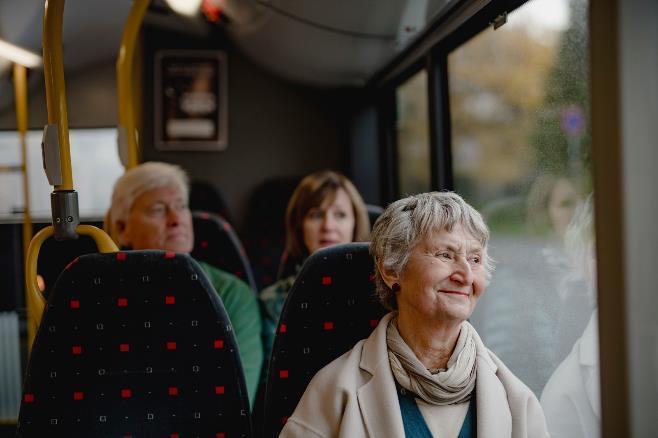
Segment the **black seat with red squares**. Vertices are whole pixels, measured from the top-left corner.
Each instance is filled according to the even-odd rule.
[[[367,243],[350,243],[320,250],[307,259],[286,300],[278,325],[268,374],[265,405],[264,437],[277,437],[286,420],[291,415],[306,387],[316,372],[333,360],[353,347],[356,342],[369,336],[381,317],[387,313],[375,296],[373,260],[369,253]]]
[[[237,347],[228,317],[218,296],[196,262],[190,256],[161,251],[129,251],[116,253],[84,255],[72,262],[60,275],[51,294],[32,350],[25,382],[17,432],[18,437],[52,436],[81,437],[236,437],[251,436],[248,398]]]
[[[219,215],[207,212],[197,211],[193,213],[193,221],[195,241],[192,256],[196,259],[233,274],[249,285],[255,293],[258,289],[245,251],[236,233],[229,223]]]

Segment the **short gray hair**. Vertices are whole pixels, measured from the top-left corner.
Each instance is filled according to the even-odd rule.
[[[392,310],[397,308],[395,293],[384,283],[379,267],[401,274],[406,266],[410,253],[414,246],[433,232],[444,229],[450,232],[456,225],[460,225],[480,242],[483,249],[483,262],[489,279],[493,270],[493,261],[487,256],[487,243],[489,239],[489,230],[479,212],[463,200],[458,194],[451,192],[429,192],[403,198],[390,204],[374,224],[370,251],[375,260],[377,297],[384,306]]]
[[[114,186],[110,208],[105,219],[105,228],[112,238],[117,242],[116,221],[126,221],[136,198],[147,191],[162,187],[177,187],[187,201],[189,196],[189,178],[183,169],[176,165],[162,162],[146,162],[128,170],[117,180]]]

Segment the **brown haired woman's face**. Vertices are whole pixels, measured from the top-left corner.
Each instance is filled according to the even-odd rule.
[[[304,243],[310,255],[321,248],[339,244],[352,242],[355,225],[355,217],[351,201],[345,190],[339,188],[335,193],[334,197],[329,196],[324,200],[320,206],[310,209],[305,216],[303,222],[303,228]]]

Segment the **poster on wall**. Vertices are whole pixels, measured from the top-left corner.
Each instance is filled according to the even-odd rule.
[[[224,52],[213,50],[163,50],[157,52],[155,58],[155,134],[154,136],[156,149],[170,151],[216,151],[226,149],[228,134],[227,67],[226,56]]]

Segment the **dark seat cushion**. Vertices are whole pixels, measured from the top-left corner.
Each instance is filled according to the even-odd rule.
[[[291,196],[302,177],[281,177],[267,180],[261,184],[254,190],[249,203],[245,228],[244,241],[247,252],[251,261],[257,285],[259,290],[273,283],[277,278],[279,262],[285,246],[285,214],[287,205]]]
[[[188,256],[161,251],[129,251],[120,253],[84,255],[73,262],[60,274],[48,302],[31,354],[19,419],[18,436],[60,436],[75,437],[106,436],[158,436],[248,436],[250,432],[248,398],[232,328],[221,301],[196,262]]]
[[[374,274],[372,257],[368,254],[368,243],[351,243],[320,250],[307,259],[288,296],[279,321],[268,375],[265,406],[265,437],[277,436],[287,419],[291,415],[306,387],[316,372],[333,360],[353,347],[356,342],[369,336],[381,317],[388,312],[379,303],[374,294]]]
[[[219,215],[196,210],[193,214],[193,221],[195,240],[192,255],[195,259],[203,261],[238,277],[250,286],[256,292],[256,285],[249,260],[237,235],[229,223]]]

